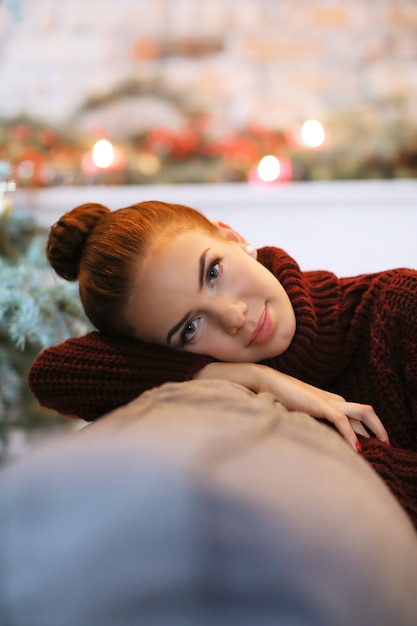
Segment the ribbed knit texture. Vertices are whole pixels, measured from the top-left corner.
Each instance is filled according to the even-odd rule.
[[[367,439],[363,437],[359,437],[362,445],[364,458],[371,464],[374,469],[384,481],[398,500],[408,514],[417,532],[417,454],[408,450],[404,450],[399,448],[392,448],[382,443],[374,438]]]
[[[375,274],[339,279],[332,273],[325,271],[301,272],[297,264],[284,251],[273,248],[265,248],[260,251],[260,259],[280,280],[290,297],[296,314],[297,324],[296,334],[288,350],[281,356],[265,361],[268,365],[312,384],[341,394],[348,400],[372,405],[386,427],[395,446],[417,450],[417,271],[405,269],[392,270]]]
[[[327,271],[302,272],[296,262],[282,250],[269,247],[259,250],[258,259],[279,279],[292,301],[297,321],[296,333],[290,346],[283,355],[263,362],[268,365],[312,384],[341,394],[348,400],[372,405],[388,430],[394,449],[373,440],[364,442],[364,455],[384,479],[409,513],[417,527],[417,334],[417,271],[402,269],[342,279]],[[41,404],[64,414],[77,416],[90,421],[130,401],[146,390],[169,381],[178,382],[191,379],[212,358],[145,344],[137,341],[116,339],[93,332],[81,338],[72,339],[44,351],[33,364],[29,377],[29,386]]]
[[[82,337],[70,339],[59,345],[50,347],[42,352],[33,364],[29,376],[29,386],[42,405],[65,415],[92,421],[110,411],[131,401],[145,391],[168,381],[179,382],[191,379],[212,358],[167,349],[133,340],[105,336],[97,332],[92,332]]]

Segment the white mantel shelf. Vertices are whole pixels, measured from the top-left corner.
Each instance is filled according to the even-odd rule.
[[[30,190],[18,190],[11,195],[17,213],[27,213],[34,216],[40,224],[49,227],[66,211],[83,202],[100,202],[114,209],[140,201],[154,199],[190,205],[202,211],[212,219],[220,219],[231,224],[256,246],[273,245],[282,247],[295,257],[303,269],[329,269],[343,276],[403,266],[417,268],[417,180],[384,181],[302,182],[261,187],[246,184],[110,186],[64,187]]]

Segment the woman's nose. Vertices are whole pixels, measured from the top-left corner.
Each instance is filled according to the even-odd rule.
[[[219,311],[220,323],[227,332],[234,334],[244,325],[247,308],[245,303],[241,301],[233,301],[231,302],[223,302],[220,304]]]

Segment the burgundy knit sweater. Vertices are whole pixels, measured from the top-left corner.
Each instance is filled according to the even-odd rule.
[[[317,386],[339,393],[349,400],[372,405],[386,427],[394,448],[390,449],[377,441],[363,442],[365,455],[383,477],[406,508],[417,527],[417,270],[400,269],[349,278],[339,278],[329,271],[302,272],[296,262],[281,249],[266,247],[258,251],[258,260],[278,278],[289,295],[295,311],[297,326],[293,341],[285,353],[262,363]],[[74,415],[90,421],[130,401],[149,388],[168,382],[188,380],[213,358],[142,343],[138,341],[108,337],[94,331],[81,338],[75,338],[47,349],[34,362],[29,375],[29,386],[41,404],[64,414]]]

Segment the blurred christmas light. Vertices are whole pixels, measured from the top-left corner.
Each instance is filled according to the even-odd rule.
[[[101,139],[95,143],[92,150],[84,153],[82,156],[80,165],[83,172],[88,175],[92,175],[97,174],[99,170],[105,170],[114,172],[123,170],[126,166],[127,162],[127,158],[125,152],[119,148],[113,145],[109,140]]]
[[[301,130],[301,138],[303,143],[307,146],[312,148],[316,148],[324,144],[325,138],[325,133],[323,125],[317,120],[310,119],[305,121],[302,125]]]
[[[248,181],[252,183],[265,185],[282,183],[290,181],[292,177],[292,168],[290,160],[281,156],[278,158],[273,155],[266,155],[260,159],[259,163],[250,170],[248,174]]]
[[[111,142],[105,139],[101,139],[96,142],[92,150],[92,159],[94,164],[99,168],[104,169],[109,167],[113,164],[114,158],[114,150],[113,146]]]
[[[322,123],[315,119],[308,119],[302,124],[294,126],[288,130],[285,134],[286,141],[289,147],[293,149],[302,149],[321,150],[328,146],[329,142],[329,133],[324,127]]]
[[[258,165],[258,174],[260,179],[265,182],[272,182],[278,179],[280,174],[281,170],[280,162],[278,158],[272,155],[267,155],[262,157]]]

